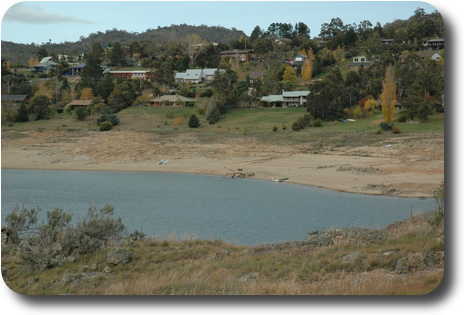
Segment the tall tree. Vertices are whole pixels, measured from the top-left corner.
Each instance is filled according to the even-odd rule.
[[[113,46],[109,52],[109,56],[108,57],[110,65],[115,66],[124,66],[128,63],[126,63],[125,54],[123,48],[119,42],[114,42]]]
[[[382,111],[384,118],[385,122],[393,122],[393,115],[395,111],[396,101],[396,91],[395,74],[395,70],[393,66],[389,65],[386,70],[385,78],[382,83],[382,92],[381,96],[382,104]]]

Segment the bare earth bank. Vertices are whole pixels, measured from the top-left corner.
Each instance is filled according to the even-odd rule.
[[[2,136],[2,157],[1,164],[3,169],[83,170],[96,171],[140,171],[173,172],[214,175],[224,175],[232,170],[242,169],[245,173],[254,173],[253,178],[266,180],[288,177],[288,182],[356,193],[390,195],[408,197],[431,197],[433,192],[444,178],[444,140],[442,134],[417,134],[393,138],[381,145],[368,146],[325,148],[314,151],[308,150],[301,144],[274,144],[264,143],[247,136],[230,138],[221,136],[206,140],[200,138],[194,133],[167,135],[128,131],[111,131],[107,132],[85,131],[72,132],[66,131],[46,131],[42,132],[30,131],[3,131]],[[156,163],[161,160],[170,160],[167,164],[161,166]]]

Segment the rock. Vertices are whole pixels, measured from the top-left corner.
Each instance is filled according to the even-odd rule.
[[[355,252],[350,254],[349,254],[342,257],[341,260],[344,263],[352,263],[359,257],[364,253],[360,252]]]
[[[89,266],[87,265],[83,265],[85,266],[81,266],[78,271],[78,273],[82,273],[87,271],[89,268]]]
[[[93,271],[97,271],[98,269],[98,264],[97,263],[93,263],[90,267],[91,270]]]
[[[245,282],[250,280],[257,279],[259,277],[260,273],[258,272],[251,272],[253,273],[248,273],[239,278],[239,281]]]
[[[118,247],[116,248],[112,248],[107,254],[107,263],[114,265],[117,265],[121,263],[124,264],[130,261],[132,257],[133,253],[123,248]]]
[[[111,273],[112,271],[112,270],[109,266],[105,266],[103,270],[103,273]]]
[[[407,262],[408,258],[407,257],[403,257],[399,259],[398,259],[395,266],[395,271],[398,273],[403,273],[408,271],[408,266]]]

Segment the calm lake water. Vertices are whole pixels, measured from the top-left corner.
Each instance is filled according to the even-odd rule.
[[[130,233],[137,229],[150,236],[162,236],[175,235],[179,238],[187,236],[203,239],[222,240],[242,245],[255,245],[305,239],[309,231],[358,226],[374,228],[382,228],[395,221],[408,218],[411,212],[421,213],[434,209],[434,199],[401,198],[344,193],[320,188],[252,179],[224,178],[219,176],[142,172],[42,171],[38,170],[1,170],[1,223],[5,225],[5,218],[16,205],[33,208],[38,206],[42,209],[40,219],[44,219],[47,211],[60,208],[74,215],[74,220],[85,215],[90,204],[99,208],[107,204],[115,206],[115,217],[120,217]]]

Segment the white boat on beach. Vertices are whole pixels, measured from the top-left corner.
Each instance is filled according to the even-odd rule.
[[[272,178],[272,181],[275,182],[282,182],[289,179],[290,178],[279,178],[281,179],[276,178]]]
[[[159,165],[166,165],[164,164],[168,163],[169,160],[162,160],[157,163]]]

